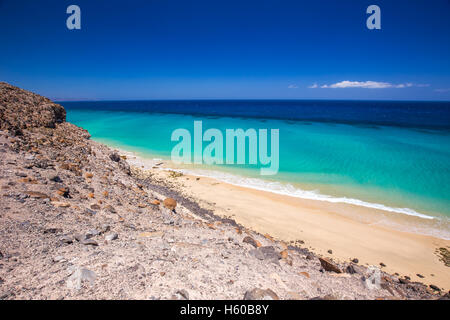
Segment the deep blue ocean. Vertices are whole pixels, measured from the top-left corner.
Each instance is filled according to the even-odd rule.
[[[95,140],[148,157],[170,159],[170,153],[176,142],[171,141],[171,133],[178,128],[185,128],[192,131],[194,120],[202,120],[204,128],[230,129],[279,129],[280,153],[279,174],[272,176],[259,176],[259,165],[229,165],[201,166],[205,170],[209,170],[212,176],[221,174],[232,182],[300,197],[335,202],[344,202],[381,209],[391,213],[417,217],[427,221],[430,216],[441,225],[441,231],[446,237],[450,236],[448,220],[450,216],[450,102],[362,101],[299,101],[219,100],[203,100],[199,101],[112,101],[90,102],[60,102],[66,108],[68,121],[87,129]]]
[[[414,128],[425,128],[441,130],[450,130],[450,102],[391,101],[353,101],[331,100],[200,100],[198,101],[106,101],[84,102],[64,102],[63,104],[66,108],[79,110],[118,111],[146,113],[156,113],[187,114],[197,116],[237,117],[246,118],[279,119],[284,120],[311,121],[361,125],[385,125]]]

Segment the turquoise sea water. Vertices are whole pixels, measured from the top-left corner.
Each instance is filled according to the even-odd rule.
[[[67,120],[88,130],[94,139],[126,150],[130,150],[147,157],[169,159],[171,151],[175,144],[170,138],[174,129],[185,128],[193,132],[193,120],[203,120],[203,132],[209,128],[216,128],[223,131],[230,128],[279,129],[280,145],[280,163],[279,174],[272,176],[259,176],[259,165],[229,166],[221,165],[210,167],[204,165],[196,168],[213,170],[242,178],[241,184],[245,184],[245,177],[255,179],[246,181],[257,187],[272,188],[278,192],[307,198],[350,203],[384,208],[392,213],[423,217],[433,217],[447,228],[450,215],[450,131],[399,126],[371,125],[364,124],[290,120],[203,115],[191,115],[151,112],[134,112],[70,108],[63,103],[68,110]]]

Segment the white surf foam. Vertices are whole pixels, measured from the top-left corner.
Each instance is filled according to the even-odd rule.
[[[313,190],[303,190],[288,183],[274,182],[260,179],[241,176],[215,170],[193,169],[183,169],[167,167],[163,168],[160,169],[175,171],[196,176],[212,178],[232,185],[250,188],[262,191],[310,200],[326,201],[332,203],[341,203],[355,205],[384,211],[408,215],[430,220],[437,218],[435,217],[421,213],[409,208],[390,207],[382,204],[363,201],[358,199],[343,197],[337,197],[323,194]],[[141,157],[134,152],[119,149],[121,153],[126,155],[130,164],[146,169],[150,169],[157,163],[164,162],[165,166],[171,163],[160,158],[156,158],[150,159]]]
[[[154,168],[157,166],[162,170],[168,170],[175,171],[190,175],[211,178],[236,186],[251,188],[257,190],[304,199],[347,204],[365,207],[379,210],[387,212],[397,213],[420,218],[430,222],[437,226],[444,224],[444,228],[438,227],[438,228],[427,226],[414,226],[410,223],[406,225],[399,225],[396,223],[392,227],[401,231],[411,232],[435,237],[450,240],[450,234],[447,230],[448,220],[421,213],[409,208],[405,208],[391,207],[383,204],[367,202],[362,200],[351,198],[326,195],[314,190],[304,190],[287,183],[273,182],[256,178],[252,178],[215,170],[207,169],[183,169],[171,167],[171,162],[165,159],[143,156],[135,152],[123,150],[119,149],[121,153],[126,155],[130,164],[147,170]],[[162,161],[163,165],[159,166]]]
[[[435,219],[434,217],[421,213],[409,208],[403,208],[391,207],[381,204],[368,202],[358,199],[343,197],[336,197],[323,194],[316,191],[303,190],[290,184],[284,183],[267,181],[260,179],[239,176],[223,172],[199,169],[193,170],[165,168],[167,170],[177,171],[182,173],[211,178],[237,186],[246,187],[258,190],[310,200],[326,201],[332,203],[341,203],[355,205],[385,211],[408,215],[430,220]]]

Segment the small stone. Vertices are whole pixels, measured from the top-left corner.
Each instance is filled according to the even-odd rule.
[[[85,176],[85,178],[90,179],[94,176],[93,175],[92,173],[86,173]]]
[[[51,201],[51,204],[55,206],[55,207],[59,207],[64,208],[70,207],[70,203],[57,201]]]
[[[260,260],[264,260],[265,258],[264,254],[260,251],[256,249],[252,249],[254,250],[249,251],[250,255],[251,255]]]
[[[74,237],[76,240],[80,242],[85,240],[87,239],[85,234],[76,234]]]
[[[306,260],[314,260],[315,257],[311,254],[307,254],[306,256]]]
[[[177,203],[175,199],[171,198],[166,198],[163,202],[164,206],[170,210],[172,210],[173,211],[177,205]]]
[[[217,228],[211,223],[206,223],[206,226],[210,229],[214,230]]]
[[[268,260],[277,261],[281,259],[281,255],[278,251],[277,252],[273,246],[263,246],[265,247],[260,247],[256,249],[252,249],[249,253],[257,258],[257,259],[262,260]]]
[[[255,240],[251,237],[250,236],[246,236],[243,240],[244,243],[248,243],[254,247],[256,248],[261,247],[261,244],[257,241]]]
[[[85,239],[89,239],[91,238],[99,235],[100,233],[99,231],[95,229],[92,229],[87,232],[85,237],[87,238]]]
[[[441,289],[437,286],[432,284],[428,285],[430,286],[430,288],[436,291],[441,291]]]
[[[96,212],[90,209],[86,208],[84,211],[84,215],[85,214],[89,216],[93,216],[97,213]]]
[[[110,225],[106,224],[103,224],[101,227],[101,233],[105,233],[109,231],[110,231],[111,228]]]
[[[382,267],[386,267],[386,265],[382,262],[381,261],[379,265]]]
[[[305,276],[306,278],[310,278],[310,276],[308,272],[299,272],[299,274]]]
[[[281,254],[275,250],[276,249],[272,246],[263,246],[265,247],[260,247],[259,250],[263,252],[265,256],[266,259],[281,259]]]
[[[420,274],[415,274],[420,278],[424,278],[424,276]]]
[[[347,272],[345,273],[354,274],[358,272],[356,271],[354,266],[352,265],[348,265],[345,270]]]
[[[52,233],[53,234],[62,232],[62,229],[58,228],[48,228],[46,229],[45,229],[43,233],[46,234]]]
[[[102,208],[97,204],[93,204],[89,206],[91,207],[90,208],[93,210],[99,210]]]
[[[105,207],[105,211],[106,210],[112,213],[116,213],[116,211],[114,207],[110,205],[108,205]]]
[[[342,272],[338,266],[330,260],[326,258],[319,258],[320,263],[324,270],[331,272],[342,273]]]
[[[353,258],[355,259],[352,259],[352,262],[356,264],[360,262],[359,261],[357,258]]]
[[[16,172],[15,175],[19,177],[27,177],[27,174],[26,174],[22,172]]]
[[[266,233],[266,234],[263,235],[265,238],[271,241],[274,241],[273,237]]]
[[[273,290],[269,289],[265,289],[265,290],[258,288],[256,288],[245,292],[243,299],[246,300],[279,300],[279,298],[276,293]]]
[[[81,244],[85,245],[98,246],[98,244],[95,240],[91,239],[88,239],[80,241]]]
[[[57,194],[66,198],[70,197],[69,196],[69,188],[65,187],[63,187],[58,189]]]
[[[73,243],[73,238],[69,236],[63,236],[60,240],[62,243],[71,244]]]
[[[160,205],[160,201],[158,200],[154,200],[150,202],[152,205]]]
[[[160,231],[157,231],[153,232],[143,232],[139,234],[139,237],[162,237],[164,234],[164,232]]]
[[[182,290],[178,290],[172,297],[172,299],[177,300],[189,300],[189,295],[187,291],[183,289]]]
[[[119,162],[121,159],[119,155],[119,153],[118,155],[115,151],[114,153],[110,154],[110,156],[109,156],[111,160],[115,162]]]
[[[332,254],[333,252],[331,249],[327,251],[329,254]]]
[[[112,241],[118,239],[118,234],[116,233],[110,233],[106,235],[105,236],[105,240],[108,241]]]
[[[49,180],[57,183],[61,183],[63,182],[61,178],[57,175],[53,175],[49,177]]]
[[[48,195],[41,192],[29,191],[25,191],[27,192],[23,192],[33,198],[46,199],[44,198],[50,199],[50,197]]]
[[[53,262],[66,262],[67,260],[62,256],[57,256],[53,258]]]
[[[284,250],[280,252],[281,257],[282,259],[286,259],[288,256],[288,250]]]

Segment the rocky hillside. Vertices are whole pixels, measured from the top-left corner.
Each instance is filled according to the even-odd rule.
[[[379,285],[370,286],[370,271],[353,260],[342,265],[319,257],[304,248],[287,244],[256,233],[199,207],[194,199],[189,199],[171,189],[169,181],[153,181],[150,173],[129,166],[126,159],[104,145],[91,141],[88,132],[65,121],[65,109],[45,98],[0,82],[0,299],[276,299],[441,299],[449,296],[435,288],[382,272]]]
[[[40,127],[55,128],[56,124],[65,122],[66,118],[66,113],[63,107],[54,103],[47,98],[10,85],[0,81],[0,129],[9,131],[14,135],[20,135],[23,129]]]

